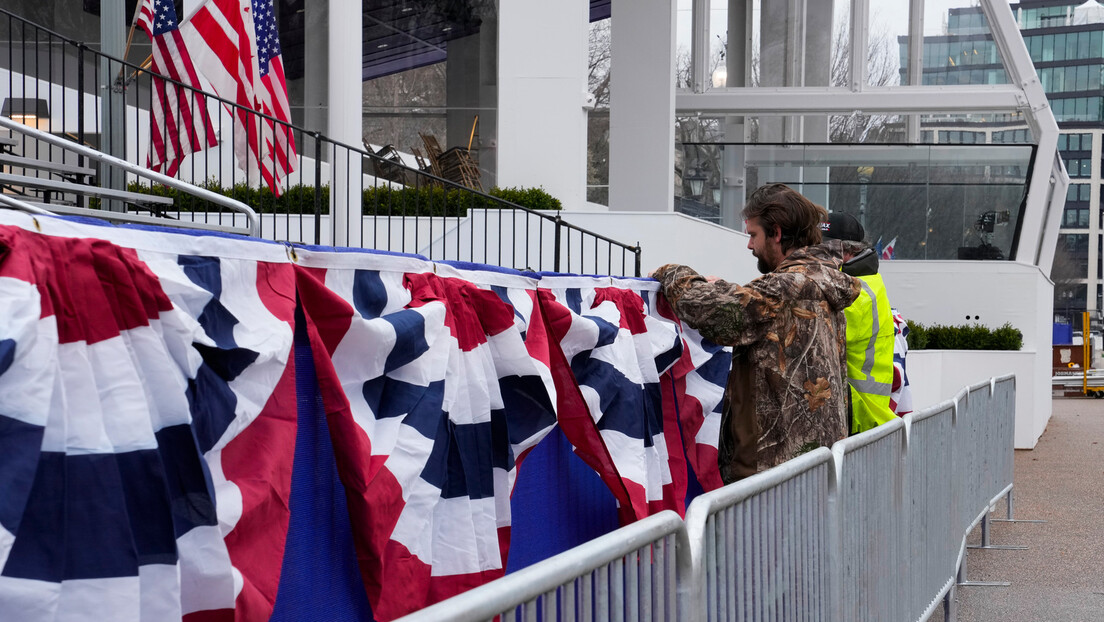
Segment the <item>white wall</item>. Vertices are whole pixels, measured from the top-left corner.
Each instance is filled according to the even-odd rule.
[[[566,205],[580,205],[585,203],[587,114],[583,107],[586,102],[587,84],[589,4],[582,0],[547,2],[539,0],[514,0],[499,3],[499,37],[497,183],[500,187],[542,187]]]
[[[675,46],[676,2],[669,0],[612,0],[611,43],[609,195],[610,206],[613,211],[673,211],[674,179]]]
[[[1008,322],[1023,333],[1024,345],[1021,352],[1030,354],[1030,363],[1017,353],[1003,353],[982,359],[980,353],[958,351],[942,356],[912,352],[908,359],[908,373],[916,398],[916,410],[949,398],[965,385],[1006,373],[1017,373],[1017,415],[1016,448],[1034,447],[1052,414],[1050,382],[1051,374],[1052,304],[1053,284],[1037,267],[1004,261],[885,261],[881,267],[890,301],[906,318],[920,323],[950,325],[981,324],[994,329]]]
[[[563,218],[573,224],[627,244],[642,245],[642,274],[646,275],[656,268],[668,263],[678,263],[688,265],[702,274],[717,276],[733,282],[744,284],[760,275],[756,267],[756,262],[747,246],[748,235],[678,213],[562,211]]]
[[[913,388],[914,409],[919,410],[951,398],[965,387],[986,381],[990,378],[1010,374],[1016,374],[1016,421],[1014,445],[1018,449],[1032,449],[1045,428],[1047,420],[1039,416],[1039,401],[1049,402],[1051,398],[1049,375],[1044,383],[1036,382],[1036,351],[1009,352],[983,351],[920,350],[909,353],[907,362],[909,378]]]

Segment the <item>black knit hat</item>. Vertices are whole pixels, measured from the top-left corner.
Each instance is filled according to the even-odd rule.
[[[865,232],[862,226],[855,217],[847,213],[839,212],[833,212],[829,214],[828,222],[821,222],[822,237],[829,239],[837,239],[851,241],[862,242],[865,237]]]

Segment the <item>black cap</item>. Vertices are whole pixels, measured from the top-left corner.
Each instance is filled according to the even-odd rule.
[[[821,222],[822,236],[827,239],[837,239],[851,241],[862,242],[865,237],[865,232],[862,226],[855,217],[847,213],[839,212],[833,212],[829,214],[828,222]]]

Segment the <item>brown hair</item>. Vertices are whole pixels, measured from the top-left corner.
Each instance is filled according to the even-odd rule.
[[[822,240],[820,223],[829,217],[826,210],[784,184],[774,183],[761,186],[752,193],[743,210],[744,219],[757,218],[767,236],[772,236],[776,230],[780,230],[782,251],[787,251],[796,248],[819,244]]]

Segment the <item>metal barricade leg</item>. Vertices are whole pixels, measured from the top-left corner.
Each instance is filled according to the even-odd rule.
[[[1011,582],[986,581],[970,581],[967,577],[967,570],[969,551],[964,551],[961,565],[958,570],[958,577],[956,582],[956,586],[987,587],[1006,587],[1011,585]]]
[[[989,523],[990,519],[987,513],[981,520],[981,525],[982,541],[980,545],[968,545],[967,548],[972,549],[1010,550],[1025,550],[1029,547],[1020,545],[994,545],[990,544],[989,527]]]
[[[1015,519],[1013,509],[1013,489],[1010,488],[1006,496],[1006,503],[1007,511],[1006,518],[997,518],[991,519],[995,522],[1012,522],[1035,523],[1045,523],[1045,520],[1031,519]]]

